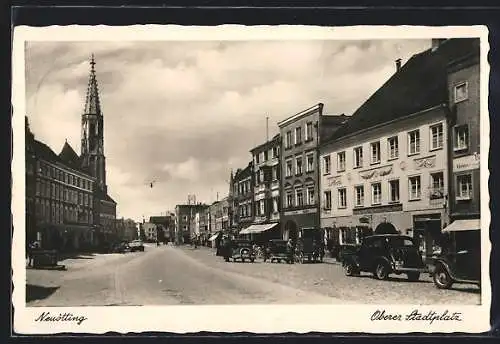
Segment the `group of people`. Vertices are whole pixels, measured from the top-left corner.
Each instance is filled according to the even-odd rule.
[[[33,241],[29,243],[26,251],[28,259],[28,266],[31,267],[33,266],[33,262],[34,256],[35,251],[40,249],[41,247],[41,245],[39,241]]]

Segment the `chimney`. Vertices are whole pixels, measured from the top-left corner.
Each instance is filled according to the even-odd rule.
[[[433,52],[438,49],[439,46],[445,41],[447,40],[445,39],[432,39],[431,42],[432,49],[431,49]]]
[[[401,62],[402,62],[401,58],[399,58],[395,60],[396,66],[396,71],[399,71],[401,68]]]

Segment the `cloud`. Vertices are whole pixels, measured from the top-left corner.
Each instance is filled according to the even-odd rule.
[[[302,41],[291,41],[179,42],[30,42],[26,47],[26,94],[30,124],[36,136],[58,152],[67,138],[78,153],[80,149],[80,126],[89,74],[88,56],[94,52],[104,120],[108,189],[117,202],[120,216],[139,218],[173,209],[175,205],[186,201],[188,192],[196,194],[199,201],[210,202],[227,194],[230,170],[245,167],[251,159],[250,149],[262,143],[267,135],[265,118],[269,117],[269,137],[278,131],[276,123],[318,102],[324,102],[327,114],[351,114],[395,72],[395,58],[402,58],[405,63],[411,55],[427,49],[430,42],[426,40],[348,41]],[[153,189],[148,183],[156,179]]]

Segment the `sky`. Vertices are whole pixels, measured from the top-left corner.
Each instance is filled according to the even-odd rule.
[[[396,71],[395,60],[401,57],[403,65],[412,55],[430,48],[431,40],[303,41],[199,41],[109,42],[27,42],[25,51],[27,116],[35,137],[47,144],[58,154],[66,141],[80,154],[81,119],[88,80],[90,55],[94,53],[104,121],[104,145],[106,160],[108,192],[117,201],[117,217],[131,218],[137,221],[174,210],[176,204],[187,203],[188,194],[194,194],[198,202],[210,203],[227,195],[231,169],[244,168],[251,159],[250,149],[266,141],[266,117],[269,117],[269,138],[278,132],[278,122],[320,102],[325,104],[324,113],[350,115]]]

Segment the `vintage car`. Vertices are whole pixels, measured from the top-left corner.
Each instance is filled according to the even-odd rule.
[[[272,239],[267,243],[264,257],[264,261],[269,260],[271,263],[276,262],[280,263],[283,261],[289,263],[293,263],[293,253],[288,247],[286,240]]]
[[[480,229],[479,220],[476,228],[472,229],[462,229],[466,227],[453,226],[453,223],[443,230],[442,246],[440,251],[434,253],[429,260],[429,264],[430,274],[433,279],[435,286],[440,289],[450,289],[454,283],[470,284],[474,284],[480,287],[481,273]]]
[[[224,258],[227,263],[232,259],[233,262],[236,262],[238,260],[242,262],[249,261],[253,263],[256,257],[253,247],[252,242],[248,240],[240,239],[234,239],[229,242],[227,246],[224,250]]]
[[[322,261],[324,256],[324,250],[322,236],[322,230],[315,228],[304,228],[299,231],[299,237],[296,243],[294,255],[294,260],[302,264],[307,260],[309,262],[315,262]]]
[[[134,240],[130,242],[129,241],[128,245],[130,249],[131,252],[139,251],[144,252],[144,246],[142,241],[140,240]]]
[[[426,272],[427,270],[420,253],[412,238],[408,236],[396,234],[384,234],[380,235],[374,235],[365,237],[359,247],[350,252],[345,252],[342,258],[342,263],[346,276],[354,276],[358,275],[362,272],[369,272],[373,273],[375,278],[382,280],[387,279],[390,274],[406,274],[409,281],[416,281],[420,279],[420,274]]]
[[[113,246],[112,244],[111,252],[114,253],[126,253],[131,251],[129,244],[126,242],[121,242],[117,243],[116,242]]]

